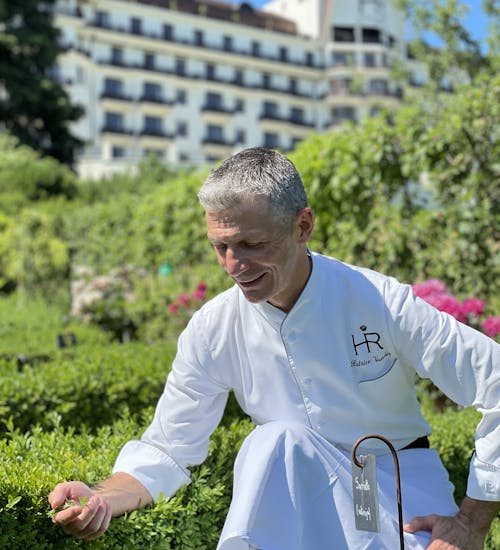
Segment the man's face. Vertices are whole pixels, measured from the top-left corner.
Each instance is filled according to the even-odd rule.
[[[206,212],[207,234],[215,249],[219,264],[236,282],[248,300],[253,303],[267,301],[285,311],[289,311],[297,299],[306,283],[310,271],[306,244],[312,230],[313,220],[310,208],[306,208],[298,214],[292,227],[285,228],[275,220],[269,211],[266,199],[259,197],[246,200],[237,206],[220,212]]]

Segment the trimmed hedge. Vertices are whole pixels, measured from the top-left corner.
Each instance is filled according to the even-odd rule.
[[[215,548],[231,498],[233,460],[243,440],[253,427],[247,420],[217,429],[212,438],[208,458],[202,466],[193,469],[192,483],[182,489],[168,501],[163,499],[154,507],[133,512],[123,517],[114,519],[107,534],[92,543],[79,542],[66,535],[50,522],[47,496],[55,484],[65,479],[82,479],[91,484],[109,475],[118,450],[128,439],[139,436],[142,430],[137,422],[128,417],[118,421],[111,427],[102,427],[96,434],[84,433],[77,435],[74,430],[45,432],[37,428],[28,436],[14,429],[0,444],[0,547],[13,550],[29,548],[44,549],[67,549],[83,547],[94,549],[126,549],[149,548],[198,550]],[[141,421],[143,425],[152,417],[152,408]]]
[[[154,507],[133,512],[123,517],[114,519],[107,534],[94,542],[86,543],[75,541],[50,523],[47,496],[54,485],[62,480],[80,479],[93,483],[109,475],[119,448],[130,438],[138,437],[153,413],[150,407],[139,422],[127,415],[110,426],[101,427],[95,434],[87,432],[76,434],[73,428],[66,430],[61,428],[48,432],[36,427],[31,434],[24,434],[10,425],[10,432],[0,443],[0,547],[14,550],[27,548],[48,549],[67,549],[83,547],[93,549],[125,549],[146,548],[154,549],[211,550],[215,548],[231,498],[233,461],[240,445],[253,426],[249,420],[233,422],[216,430],[211,440],[209,456],[203,465],[193,469],[193,483],[181,489],[171,500],[162,500]],[[449,411],[432,418],[433,428],[432,445],[438,449],[454,482],[466,479],[470,452],[473,447],[473,430],[478,417],[474,410]],[[496,520],[491,528],[485,548],[491,550],[500,549],[500,521]],[[458,484],[457,497],[463,496],[464,485]]]
[[[1,425],[11,418],[14,426],[23,432],[38,424],[47,430],[54,426],[54,415],[58,416],[59,426],[72,426],[78,432],[84,429],[93,429],[116,421],[124,406],[134,415],[156,402],[161,394],[175,351],[175,346],[170,344],[151,346],[136,342],[125,344],[110,344],[105,347],[82,346],[63,350],[43,364],[25,367],[18,373],[15,364],[4,365],[0,374],[0,435],[2,430]]]

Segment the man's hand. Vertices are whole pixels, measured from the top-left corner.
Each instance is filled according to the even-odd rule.
[[[485,538],[492,520],[499,511],[499,502],[480,501],[466,497],[458,513],[454,516],[441,516],[434,514],[414,518],[404,526],[404,531],[412,533],[423,530],[432,532],[432,537],[428,550],[483,550]]]
[[[61,483],[56,486],[47,499],[54,510],[62,509],[53,516],[53,522],[61,526],[65,532],[79,539],[92,540],[102,535],[108,528],[112,515],[111,505],[106,498],[94,493],[91,488],[79,481]]]

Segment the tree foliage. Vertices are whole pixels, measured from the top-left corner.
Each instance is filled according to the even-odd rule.
[[[412,54],[427,66],[431,85],[438,86],[442,85],[443,81],[456,79],[463,80],[464,75],[471,80],[482,73],[493,74],[500,68],[500,9],[497,0],[483,0],[482,5],[484,15],[488,20],[488,34],[483,43],[473,35],[464,23],[464,19],[469,9],[461,0],[395,0],[396,5],[405,11],[407,17],[411,24],[414,36],[411,45]]]
[[[40,2],[33,0],[25,0],[21,2],[13,2],[2,0],[0,4],[0,87],[3,93],[0,99],[0,120],[9,131],[25,144],[65,163],[72,164],[75,147],[80,146],[80,141],[71,134],[68,128],[68,123],[77,120],[83,112],[81,108],[71,104],[68,96],[60,84],[50,76],[60,50],[58,43],[58,30],[54,27],[52,19],[52,7],[55,0]]]

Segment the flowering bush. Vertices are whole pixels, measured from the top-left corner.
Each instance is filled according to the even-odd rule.
[[[421,283],[417,283],[412,286],[413,291],[416,295],[435,307],[439,310],[448,313],[460,321],[476,328],[480,328],[484,333],[493,338],[500,334],[500,317],[496,316],[491,316],[481,320],[486,305],[484,301],[476,297],[470,297],[461,302],[456,297],[449,293],[445,284],[441,281],[437,279],[430,279]]]
[[[178,295],[175,301],[169,304],[168,309],[169,313],[183,318],[184,319],[188,320],[194,312],[194,311],[198,309],[201,301],[205,300],[207,285],[203,282],[199,282],[195,290],[189,295],[182,293]]]

